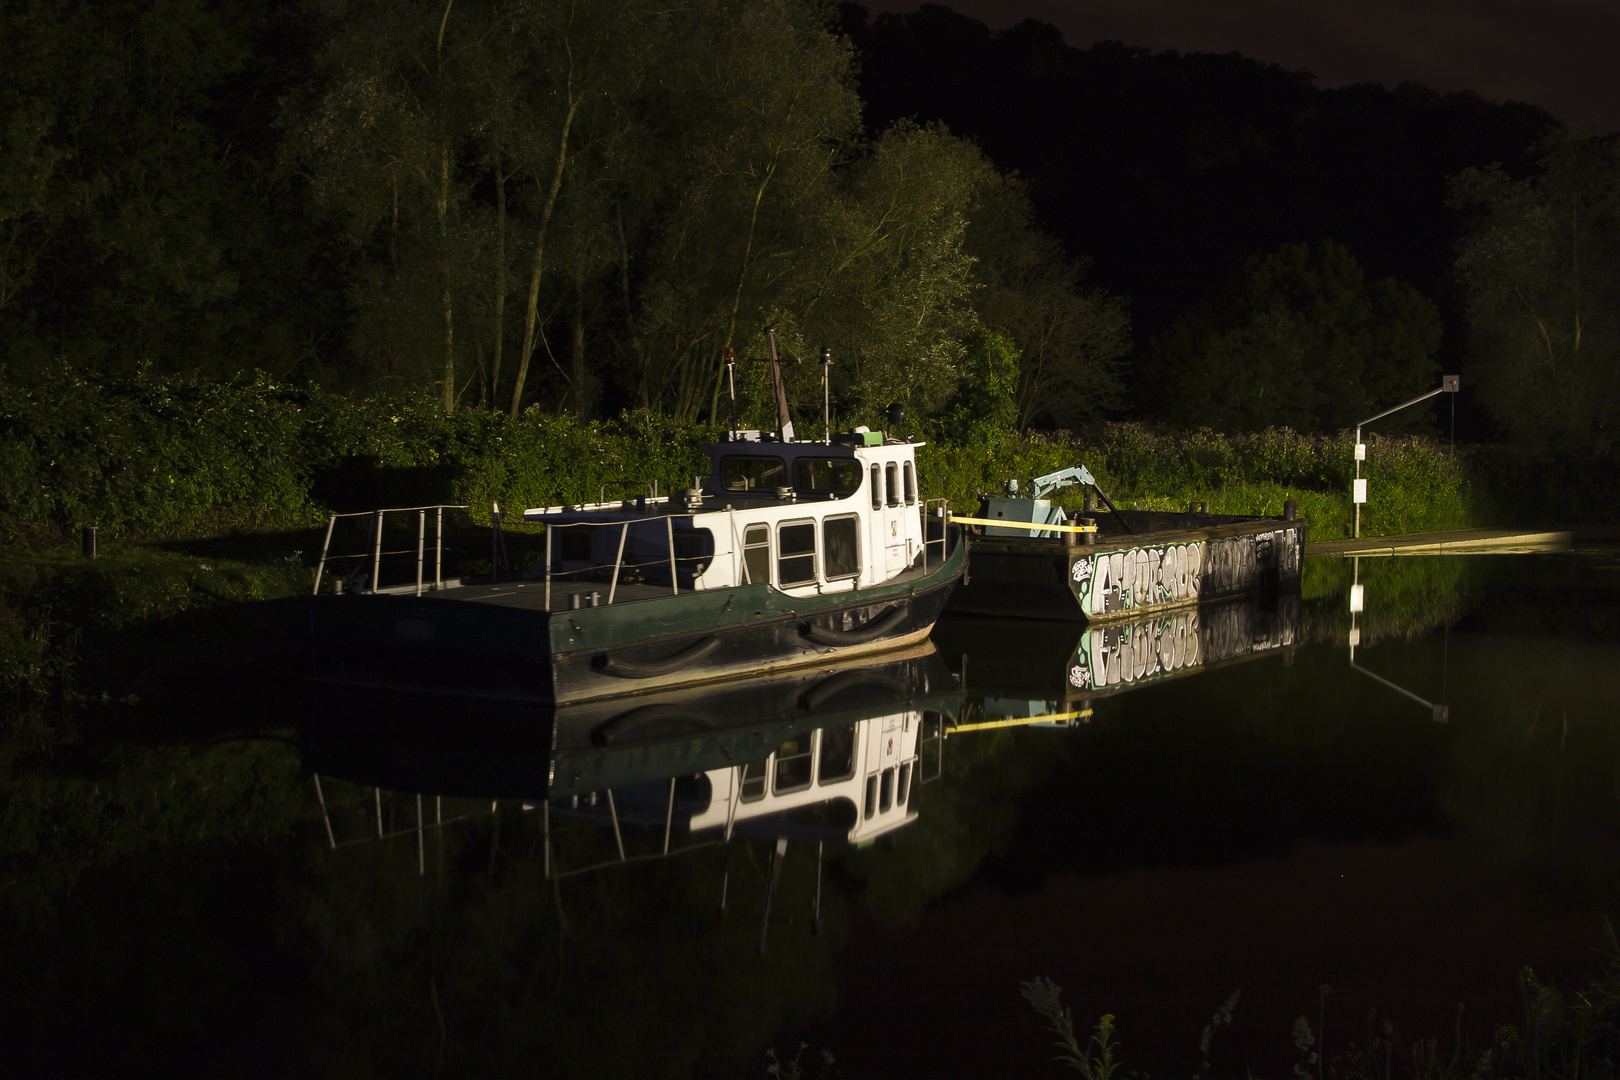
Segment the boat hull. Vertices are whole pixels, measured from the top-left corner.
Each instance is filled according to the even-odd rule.
[[[966,546],[958,543],[939,567],[868,589],[798,598],[766,585],[693,592],[558,612],[457,600],[455,590],[422,596],[380,595],[314,598],[311,611],[312,677],[316,683],[446,693],[477,698],[570,704],[754,676],[901,648],[925,640],[966,564]]]
[[[1130,619],[1180,607],[1275,589],[1299,578],[1306,522],[1300,520],[1238,518],[1195,527],[1153,528],[1155,515],[1132,513],[1132,522],[1146,527],[1133,534],[1108,534],[1093,545],[1065,546],[1061,541],[984,538],[971,539],[972,576],[950,599],[948,611],[977,614],[1096,621]]]

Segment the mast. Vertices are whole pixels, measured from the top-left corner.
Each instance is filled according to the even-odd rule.
[[[789,412],[782,373],[778,355],[774,326],[765,327],[777,413],[779,438],[784,442],[793,442],[795,437],[792,420]]]

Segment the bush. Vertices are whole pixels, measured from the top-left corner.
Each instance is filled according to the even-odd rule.
[[[265,375],[220,384],[146,373],[122,380],[97,380],[63,368],[46,381],[25,388],[0,381],[0,532],[8,542],[61,543],[81,525],[98,525],[109,539],[139,541],[301,528],[316,524],[328,510],[444,502],[469,504],[480,518],[492,501],[522,507],[597,500],[604,484],[623,492],[639,481],[656,479],[662,492],[685,486],[708,466],[700,446],[717,438],[718,429],[638,411],[601,423],[530,411],[516,419],[474,408],[447,414],[428,395],[357,397],[277,383]],[[972,511],[981,492],[999,491],[1010,476],[1025,480],[1072,464],[1086,464],[1118,504],[1147,509],[1179,509],[1197,499],[1224,513],[1278,513],[1285,498],[1298,498],[1316,539],[1348,535],[1351,512],[1348,494],[1353,468],[1349,436],[1307,437],[1283,428],[1230,436],[1203,429],[1178,434],[1131,423],[1108,424],[1085,434],[1014,434],[997,423],[971,427],[959,418],[941,423],[919,459],[924,495],[949,498],[959,511]],[[1365,473],[1372,478],[1373,501],[1364,510],[1363,533],[1376,535],[1464,525],[1473,517],[1470,488],[1461,466],[1432,439],[1371,437]]]

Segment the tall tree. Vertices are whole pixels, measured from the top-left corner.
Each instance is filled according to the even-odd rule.
[[[474,125],[469,113],[477,105],[464,92],[489,59],[492,30],[486,10],[467,0],[364,0],[332,9],[331,31],[320,58],[326,77],[304,119],[295,128],[289,148],[309,171],[315,196],[341,219],[355,248],[387,249],[387,264],[357,275],[361,316],[371,314],[369,341],[409,367],[419,364],[433,371],[446,412],[456,403],[456,310],[466,289],[470,255],[486,245],[465,212],[474,180],[462,167],[462,157]],[[422,329],[428,309],[438,326],[437,346],[429,351]]]
[[[1469,357],[1477,366],[1480,398],[1516,442],[1534,449],[1606,457],[1615,451],[1620,424],[1620,137],[1588,138],[1561,136],[1548,143],[1538,175],[1515,182],[1499,168],[1467,170],[1454,180],[1452,200],[1471,220],[1459,247],[1456,268],[1466,299]]]
[[[1015,426],[1028,427],[1040,417],[1067,426],[1121,406],[1120,362],[1132,349],[1130,316],[1122,299],[1082,284],[1090,260],[1068,258],[1055,238],[1037,228],[1024,184],[1015,177],[997,175],[982,190],[966,239],[966,249],[974,259],[974,306],[983,324],[1013,344],[1017,358]]]

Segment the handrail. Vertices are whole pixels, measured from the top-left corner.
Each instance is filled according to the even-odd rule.
[[[937,543],[940,548],[940,565],[943,565],[948,555],[948,541],[949,527],[953,519],[949,511],[949,498],[935,498],[921,500],[919,506],[922,519],[923,549],[923,569],[926,574],[930,567],[928,552],[930,545]],[[936,541],[929,538],[928,529],[930,518],[928,508],[937,504],[937,513],[932,517],[942,523],[940,538]]]
[[[435,569],[434,589],[442,588],[443,534],[443,512],[447,509],[468,509],[467,504],[436,504],[427,506],[388,508],[361,512],[331,513],[312,589],[312,595],[318,595],[326,564],[331,560],[330,545],[338,518],[373,517],[373,548],[369,555],[372,561],[370,592],[377,593],[381,558],[385,554],[409,554],[409,548],[384,552],[382,548],[382,530],[385,514],[417,511],[419,516],[418,529],[416,594],[421,595],[424,589],[425,541],[425,515],[428,510],[436,511]],[[366,558],[368,553],[357,555],[340,555],[335,558]]]

